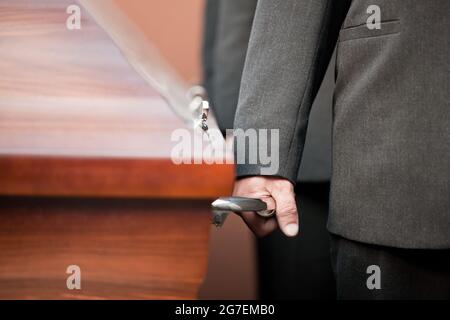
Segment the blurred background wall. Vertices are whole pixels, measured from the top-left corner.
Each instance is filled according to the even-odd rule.
[[[201,83],[201,48],[203,21],[204,0],[114,0],[153,44],[189,84]],[[218,231],[214,226],[211,230],[211,238],[208,273],[200,294],[200,299],[257,299],[256,272],[256,256],[253,237],[239,217],[233,215],[228,218],[224,227]]]

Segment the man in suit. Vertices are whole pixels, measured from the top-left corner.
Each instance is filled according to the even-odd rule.
[[[261,198],[278,211],[275,218],[266,220],[251,212],[243,213],[243,219],[257,235],[266,235],[278,227],[288,236],[293,237],[302,232],[302,203],[299,204],[300,220],[295,199],[294,187],[303,150],[310,110],[333,50],[337,43],[336,84],[334,95],[332,142],[332,177],[328,228],[332,235],[332,258],[339,298],[387,299],[404,298],[450,298],[450,93],[448,85],[450,80],[450,2],[446,0],[259,0],[244,69],[235,124],[235,129],[277,129],[280,141],[270,146],[279,150],[279,170],[270,176],[261,175],[263,163],[238,163],[234,195]],[[248,146],[234,151],[248,153]],[[236,158],[246,157],[236,153]]]
[[[328,213],[329,181],[331,170],[331,110],[332,90],[334,86],[333,75],[334,66],[331,66],[317,99],[312,113],[305,146],[304,158],[297,179],[297,202],[302,204],[303,219],[308,222],[301,238],[286,238],[278,231],[258,240],[259,293],[261,298],[288,299],[333,299],[335,295],[335,286],[329,256],[329,236],[326,230],[326,221]],[[203,52],[204,82],[220,128],[224,133],[226,129],[232,129],[239,94],[240,82],[257,2],[257,0],[208,0],[206,3]]]

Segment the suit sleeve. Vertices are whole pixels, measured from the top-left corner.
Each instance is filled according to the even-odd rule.
[[[248,44],[252,27],[253,20],[256,8],[257,0],[224,0],[220,2],[219,17],[219,22],[217,28],[216,44],[214,54],[214,66],[215,72],[213,80],[214,91],[215,93],[212,105],[219,126],[223,131],[227,129],[232,129],[238,100],[242,73],[244,66]]]
[[[213,86],[212,81],[214,74],[214,61],[213,56],[214,50],[216,43],[216,36],[219,14],[219,7],[220,3],[219,0],[207,0],[205,3],[204,13],[203,30],[202,56],[203,78],[203,84],[206,90],[210,100],[214,100]]]
[[[238,106],[234,124],[235,131],[253,129],[258,133],[262,129],[278,129],[279,136],[278,143],[269,145],[273,156],[273,148],[277,148],[279,157],[275,172],[268,174],[285,178],[295,184],[297,176],[304,145],[310,109],[321,83],[336,43],[341,25],[348,10],[350,0],[259,0],[257,7],[242,79]],[[259,155],[256,162],[249,160],[250,144],[239,147],[235,137],[235,158],[237,162],[237,177],[263,175],[268,163],[261,163]],[[240,159],[246,159],[245,163],[241,163]],[[272,141],[269,134],[268,141]]]

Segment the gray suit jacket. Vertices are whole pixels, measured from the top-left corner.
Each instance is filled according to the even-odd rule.
[[[329,228],[331,232],[353,240],[381,245],[408,248],[450,248],[450,60],[450,1],[446,0],[259,0],[243,75],[239,103],[235,123],[235,128],[275,128],[280,130],[280,166],[277,175],[295,182],[303,150],[310,109],[334,46],[337,41],[336,82],[333,111],[332,176]],[[367,10],[372,4],[381,8],[381,29],[368,30],[366,22],[370,15]],[[259,175],[262,165],[237,164],[237,176]]]
[[[227,129],[232,129],[237,106],[242,73],[243,69],[254,16],[258,0],[207,0],[206,5],[204,27],[203,56],[204,84],[206,89],[219,126],[223,132]],[[321,91],[318,95],[311,113],[303,158],[296,181],[308,182],[329,181],[331,176],[331,111],[332,89],[334,85],[333,72],[334,64],[332,64],[324,82]]]

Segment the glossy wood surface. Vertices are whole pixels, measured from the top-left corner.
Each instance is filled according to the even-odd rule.
[[[104,31],[99,27],[86,11],[82,9],[82,30],[66,29],[67,6],[78,2],[66,0],[0,0],[0,299],[138,299],[195,298],[206,271],[210,222],[210,199],[231,193],[234,166],[218,164],[175,165],[169,157],[174,144],[171,140],[172,131],[183,127],[196,135],[164,101],[159,94],[138,75]],[[80,265],[82,290],[68,290],[66,286],[67,265]]]
[[[181,299],[195,298],[206,269],[208,246],[209,216],[207,204],[202,201],[174,201],[168,205],[166,201],[145,200],[77,199],[13,198],[0,198],[0,299]],[[78,265],[81,270],[81,290],[69,290],[66,285],[67,274],[66,270],[69,265]]]
[[[214,164],[210,165],[174,165],[171,159],[171,151],[177,142],[171,140],[171,135],[176,129],[184,128],[189,129],[193,137],[199,134],[182,121],[153,88],[140,78],[105,32],[99,28],[86,11],[82,11],[82,30],[68,30],[66,26],[66,7],[74,1],[41,0],[37,1],[11,0],[1,0],[0,5],[0,103],[0,168],[8,168],[0,171],[0,194],[34,195],[149,196],[157,197],[210,198],[230,192],[233,170],[231,165]],[[42,165],[48,161],[52,166]]]

